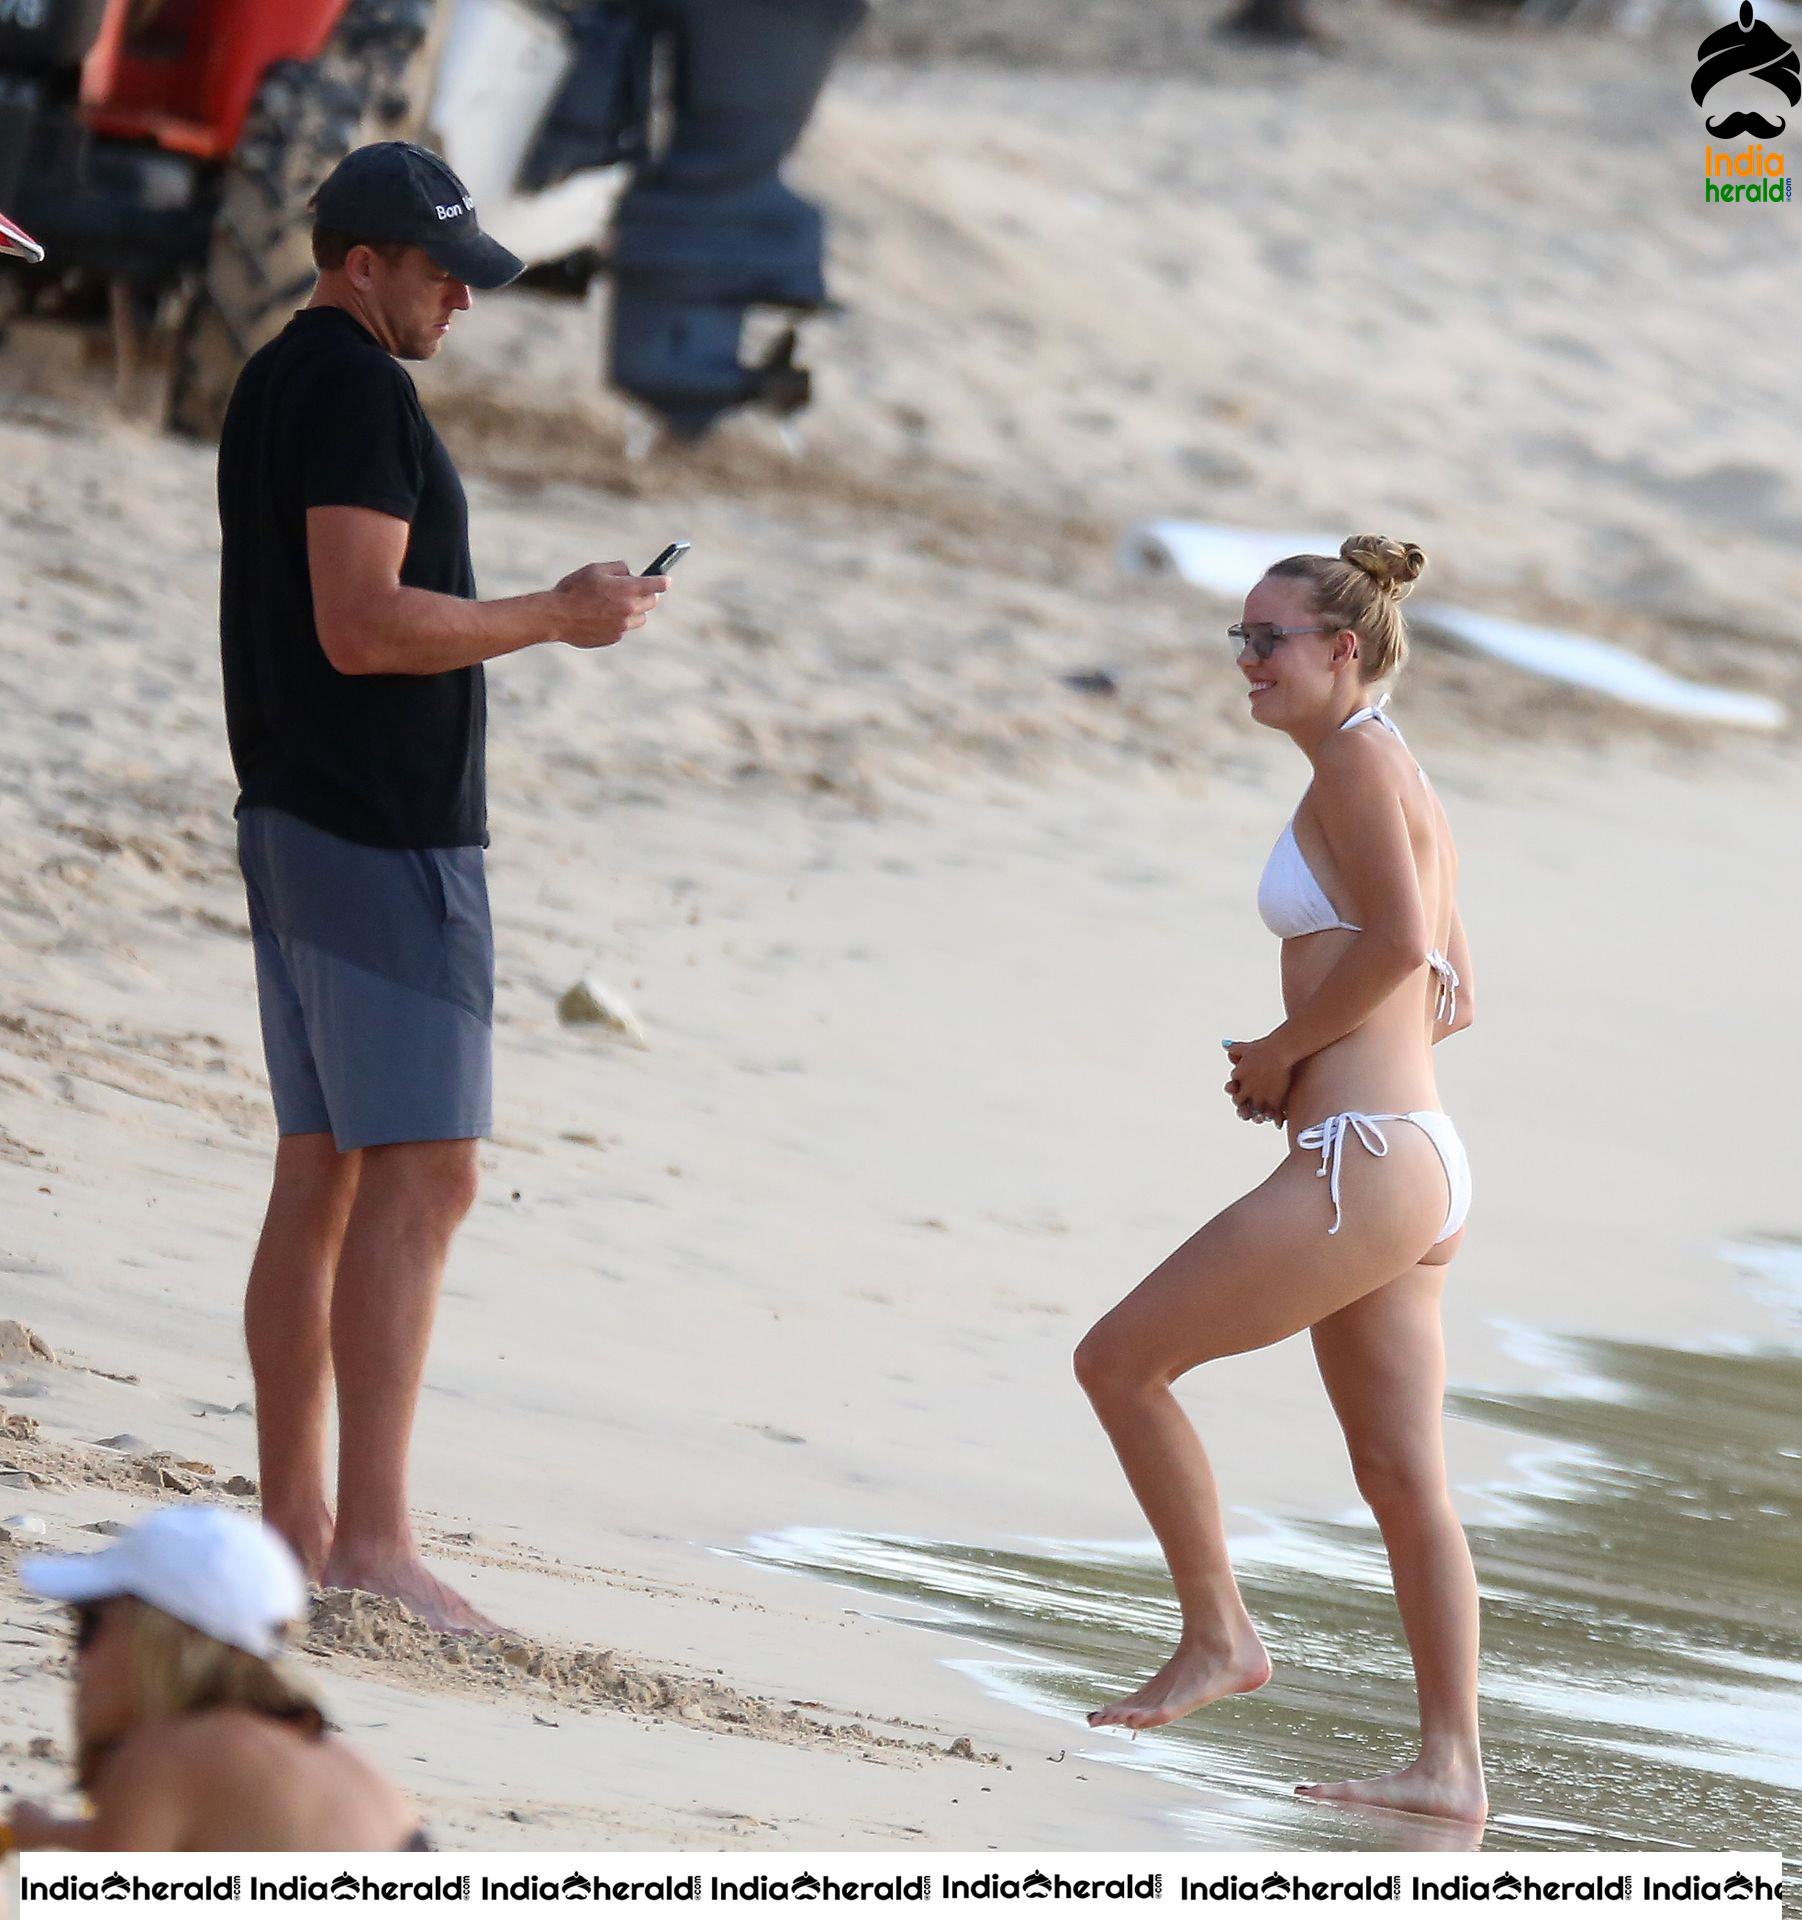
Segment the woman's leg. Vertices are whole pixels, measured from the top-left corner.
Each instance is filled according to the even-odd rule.
[[[1217,1491],[1203,1446],[1171,1391],[1171,1382],[1206,1360],[1265,1346],[1299,1331],[1384,1283],[1418,1255],[1444,1217],[1445,1180],[1432,1146],[1411,1127],[1391,1128],[1391,1153],[1379,1163],[1360,1151],[1344,1169],[1345,1224],[1330,1236],[1331,1205],[1312,1158],[1293,1154],[1258,1188],[1208,1223],[1090,1331],[1077,1350],[1075,1367],[1170,1565],[1184,1622],[1179,1648],[1163,1669],[1133,1695],[1091,1716],[1094,1723],[1143,1728],[1161,1725],[1227,1694],[1253,1690],[1269,1677],[1270,1665],[1231,1576]]]
[[[1400,1773],[1302,1788],[1309,1797],[1349,1800],[1456,1818],[1482,1820],[1487,1808],[1478,1732],[1478,1590],[1468,1545],[1450,1497],[1444,1458],[1442,1408],[1445,1368],[1440,1309],[1445,1267],[1423,1264],[1316,1324],[1312,1333],[1319,1369],[1344,1431],[1358,1485],[1377,1520],[1388,1552],[1397,1602],[1415,1670],[1420,1710],[1421,1756]]]

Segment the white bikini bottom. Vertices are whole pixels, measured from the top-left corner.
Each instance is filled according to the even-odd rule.
[[[1445,1224],[1433,1244],[1438,1245],[1458,1233],[1466,1222],[1472,1197],[1472,1177],[1467,1153],[1450,1116],[1440,1110],[1420,1110],[1404,1113],[1374,1114],[1348,1110],[1331,1116],[1295,1135],[1296,1147],[1321,1153],[1320,1177],[1327,1178],[1336,1216],[1329,1232],[1336,1235],[1342,1222],[1340,1191],[1341,1162],[1348,1132],[1374,1157],[1385,1157],[1390,1149],[1381,1123],[1406,1122],[1419,1128],[1432,1143],[1442,1163],[1449,1185],[1449,1204]]]

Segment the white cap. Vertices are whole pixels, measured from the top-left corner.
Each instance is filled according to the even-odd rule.
[[[19,1576],[28,1590],[44,1598],[79,1605],[124,1596],[133,1596],[211,1637],[265,1659],[279,1651],[282,1629],[303,1616],[307,1602],[306,1584],[298,1563],[282,1538],[259,1521],[220,1507],[195,1506],[158,1510],[132,1528],[111,1547],[91,1555],[31,1555],[22,1562]]]

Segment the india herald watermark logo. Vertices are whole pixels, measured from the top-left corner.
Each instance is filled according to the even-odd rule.
[[[1802,62],[1792,44],[1754,13],[1752,0],[1741,0],[1736,18],[1708,35],[1697,48],[1698,64],[1691,83],[1691,96],[1700,108],[1725,86],[1731,91],[1726,111],[1709,114],[1704,123],[1713,140],[1728,141],[1750,134],[1751,144],[1737,149],[1705,147],[1705,201],[1788,202],[1792,191],[1784,153],[1764,145],[1782,138],[1788,121],[1765,110],[1772,89],[1793,108],[1802,103]]]

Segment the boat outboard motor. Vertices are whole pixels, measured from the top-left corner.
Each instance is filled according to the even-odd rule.
[[[581,170],[642,162],[647,150],[654,35],[653,22],[639,9],[610,4],[590,6],[576,16],[572,30],[574,60],[520,171],[519,190],[531,194],[553,187]]]
[[[661,415],[679,436],[698,437],[724,412],[750,403],[792,413],[809,399],[809,375],[794,364],[792,329],[760,363],[746,367],[740,359],[744,312],[753,305],[812,312],[825,304],[822,214],[783,184],[779,171],[814,109],[835,54],[866,12],[866,0],[657,0],[658,28],[673,30],[675,55],[670,136],[660,152],[640,170],[617,208],[609,249],[614,280],[609,367],[612,382]]]

